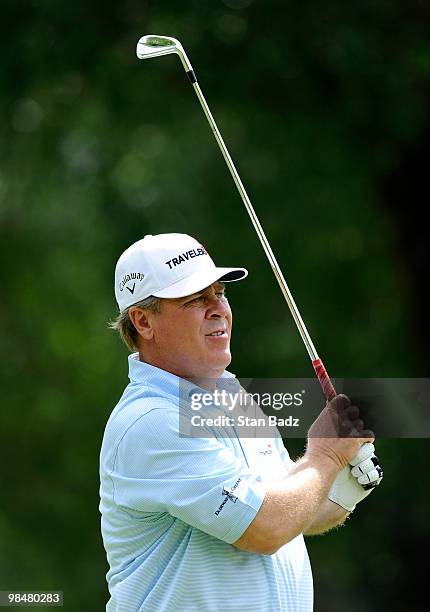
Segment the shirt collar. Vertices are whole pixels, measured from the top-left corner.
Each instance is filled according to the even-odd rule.
[[[199,388],[196,384],[184,379],[164,370],[139,360],[139,353],[136,352],[128,356],[129,373],[128,375],[131,383],[142,384],[156,388],[163,392],[178,398],[179,394],[183,398],[188,400],[191,394],[197,392],[208,392],[203,389]],[[229,386],[239,384],[234,374],[225,369],[217,383],[217,387]]]

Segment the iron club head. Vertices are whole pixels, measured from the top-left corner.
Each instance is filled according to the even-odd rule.
[[[176,39],[172,37],[155,35],[145,35],[140,38],[137,44],[136,54],[139,59],[146,59],[174,53],[178,54],[186,71],[192,70],[192,67],[180,42]]]

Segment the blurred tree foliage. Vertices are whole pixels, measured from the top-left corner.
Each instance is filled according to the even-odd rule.
[[[251,271],[247,283],[229,290],[235,317],[233,370],[243,376],[312,376],[307,356],[234,186],[177,58],[138,63],[134,51],[138,36],[150,32],[173,35],[182,41],[311,333],[331,373],[337,376],[427,376],[428,313],[419,306],[421,276],[428,258],[425,224],[416,221],[424,195],[408,183],[425,185],[425,168],[407,161],[428,154],[430,49],[428,4],[421,0],[331,1],[230,0],[87,2],[21,1],[3,0],[1,21],[0,248],[2,265],[1,316],[2,385],[1,436],[2,452],[0,526],[0,589],[63,589],[66,610],[102,610],[108,596],[104,576],[107,569],[99,531],[98,498],[98,454],[104,425],[126,382],[126,350],[105,325],[117,313],[113,293],[113,267],[121,251],[146,233],[180,231],[198,236],[221,265],[244,265]],[[341,531],[308,541],[316,581],[316,611],[426,610],[424,567],[419,554],[428,536],[428,441],[384,441],[378,447],[387,474],[383,486],[366,501]],[[300,446],[295,440],[287,445],[296,454]]]

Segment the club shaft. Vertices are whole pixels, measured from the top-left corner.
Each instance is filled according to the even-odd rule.
[[[336,393],[325,368],[317,353],[314,345],[303,321],[284,277],[252,205],[214,119],[196,78],[195,74],[183,48],[177,50],[184,68],[193,87],[230,172],[266,255],[304,343],[323,391],[328,401],[334,397]]]
[[[137,56],[141,59],[149,58],[172,53],[177,53],[196,94],[238,190],[261,244],[263,248],[304,343],[323,391],[328,401],[334,397],[336,393],[325,368],[318,355],[279,266],[264,232],[221,135],[201,90],[191,64],[180,42],[176,39],[171,37],[152,35],[145,35],[139,39],[136,49]]]
[[[275,276],[301,336],[320,382],[327,400],[332,399],[336,394],[335,390],[322,362],[319,358],[316,350],[293,298],[290,290],[257,216],[226,146],[206,101],[193,71],[191,71],[190,80],[227,165],[251,220]]]
[[[255,229],[286,301],[298,328],[311,360],[314,361],[318,359],[318,355],[297,307],[284,277],[257,216],[248,196],[238,173],[204,97],[198,83],[194,81],[193,86],[205,114],[228,167]]]

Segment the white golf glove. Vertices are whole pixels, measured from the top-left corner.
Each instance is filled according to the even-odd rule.
[[[379,485],[383,477],[383,472],[379,464],[378,459],[374,453],[375,447],[370,443],[366,443],[361,447],[359,452],[349,465],[342,469],[338,474],[328,494],[328,498],[350,512],[355,509],[356,504],[360,502],[371,493],[374,488]]]

